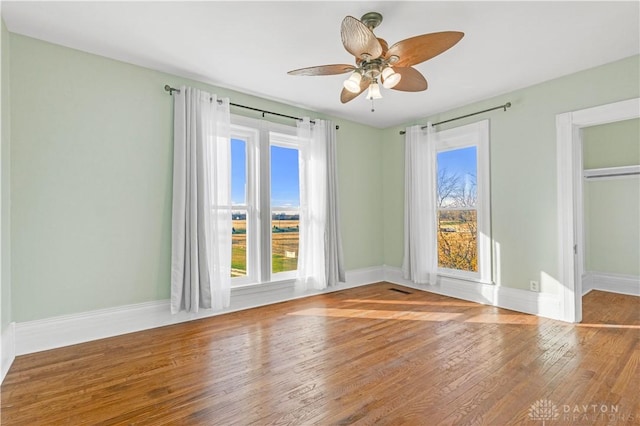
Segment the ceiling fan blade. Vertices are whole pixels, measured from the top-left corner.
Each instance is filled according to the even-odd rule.
[[[342,90],[340,97],[341,103],[346,103],[354,99],[358,96],[365,90],[368,88],[372,81],[369,77],[363,77],[360,82],[360,91],[356,93],[351,92],[344,88]]]
[[[395,72],[401,74],[401,80],[391,89],[402,91],[411,92],[415,92],[427,90],[428,84],[425,78],[419,71],[414,68],[410,67],[394,67],[393,68]]]
[[[463,38],[464,33],[453,31],[447,31],[445,32],[440,32],[420,35],[400,41],[389,48],[385,56],[388,60],[392,56],[396,56],[400,59],[391,66],[405,67],[418,64],[439,55],[453,46]]]
[[[308,76],[331,75],[341,74],[349,72],[354,70],[356,68],[354,66],[346,64],[334,64],[330,65],[326,65],[309,67],[290,71],[288,73],[289,75]]]
[[[378,40],[381,46],[382,50],[381,56],[385,56],[389,48],[388,44],[385,39],[379,38],[376,40]]]
[[[373,32],[359,20],[351,16],[346,16],[342,22],[341,29],[341,36],[343,44],[346,50],[357,58],[362,58],[367,55],[369,59],[376,59],[382,55],[383,49]]]

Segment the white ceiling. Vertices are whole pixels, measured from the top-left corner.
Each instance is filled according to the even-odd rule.
[[[429,2],[309,2],[242,2],[20,2],[2,1],[2,15],[9,31],[108,57],[382,128],[407,122],[544,81],[640,53],[640,2],[576,2]],[[390,44],[418,34],[450,30],[461,31],[466,35],[457,45],[435,58],[416,66],[429,81],[429,90],[411,93],[382,89],[384,98],[377,101],[373,114],[364,94],[344,106],[339,99],[342,83],[349,75],[305,77],[287,75],[288,70],[317,65],[353,62],[353,57],[344,50],[340,36],[340,23],[347,14],[359,18],[368,11],[381,12],[385,20],[374,32]]]

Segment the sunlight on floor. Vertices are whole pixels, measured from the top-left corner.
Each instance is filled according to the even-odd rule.
[[[350,306],[359,305],[389,305],[390,310],[381,309],[345,308],[310,308],[290,313],[287,315],[325,317],[352,318],[392,320],[423,321],[440,322],[453,321],[474,324],[495,324],[528,325],[538,326],[545,324],[546,318],[524,313],[516,313],[512,311],[503,311],[496,307],[457,299],[430,301],[418,300],[387,299],[352,298],[340,301]],[[640,325],[632,324],[636,322],[630,320],[631,324],[609,324],[592,321],[588,323],[558,323],[573,327],[586,328],[617,329],[640,329]],[[423,311],[418,307],[433,307],[428,311]],[[392,305],[400,308],[405,305],[406,308],[399,310],[393,310]],[[478,310],[463,308],[479,308]],[[438,308],[442,308],[440,313]]]
[[[386,319],[416,321],[432,321],[439,322],[456,320],[460,322],[486,324],[539,325],[543,318],[527,314],[513,314],[487,313],[479,314],[463,320],[461,317],[468,315],[464,313],[391,310],[358,309],[322,308],[311,308],[287,314],[289,315],[372,319]],[[389,304],[404,304],[450,306],[468,306],[462,302],[425,302],[380,300],[350,299],[345,302]],[[590,328],[625,329],[640,329],[640,325],[600,324],[567,324],[569,326]],[[479,306],[476,304],[468,303],[472,306]]]
[[[406,311],[395,311],[363,309],[316,308],[315,308],[308,309],[290,313],[290,315],[309,316],[341,317],[346,318],[385,319],[419,321],[444,321],[459,320],[467,314],[462,313],[440,312]],[[523,314],[495,314],[489,313],[476,315],[461,322],[473,323],[502,324],[537,325],[541,319],[535,316]]]
[[[460,301],[446,301],[438,302],[434,301],[430,302],[422,301],[396,300],[386,300],[364,299],[350,299],[343,301],[349,303],[362,303],[383,304],[406,305],[440,306],[472,307],[479,305],[477,303]]]
[[[312,308],[291,313],[288,315],[313,316],[338,317],[349,318],[380,319],[410,320],[411,321],[449,321],[464,315],[459,313],[433,312],[405,311],[394,311],[374,310],[352,309],[324,308]]]
[[[640,329],[640,325],[630,325],[608,324],[590,324],[579,323],[575,324],[572,324],[578,327],[597,328],[612,328],[633,329]]]
[[[539,322],[539,318],[535,316],[531,315],[517,314],[480,314],[482,315],[477,315],[464,321],[464,322],[475,323],[507,324],[516,324],[537,325]]]

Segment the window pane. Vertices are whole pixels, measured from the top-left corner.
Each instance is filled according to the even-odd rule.
[[[292,148],[288,148],[277,146],[271,146],[271,204],[272,208],[292,207],[298,208],[300,204],[299,169],[298,156],[299,150]]]
[[[456,209],[454,210],[438,210],[438,267],[466,271],[477,272],[477,213],[475,209],[477,205],[477,151],[476,146],[437,153],[437,201],[440,209]]]
[[[437,153],[437,166],[438,174],[437,179],[438,193],[437,201],[439,207],[475,207],[477,203],[477,150],[475,146],[471,147],[441,152]]]
[[[271,195],[272,217],[272,273],[291,271],[297,270],[299,234],[299,212],[300,200],[298,150],[296,149],[277,146],[271,146]]]
[[[234,210],[232,213],[232,249],[231,272],[232,277],[247,276],[247,225],[246,210]]]
[[[246,158],[246,141],[238,139],[231,139],[231,160],[232,158],[231,171],[232,205],[246,205],[246,188],[247,176],[246,169],[247,165]]]
[[[246,209],[234,209],[232,212],[232,249],[231,272],[231,277],[247,276],[247,213]],[[246,152],[246,141],[239,139],[231,139],[231,189],[232,205],[237,206],[246,205],[247,159]]]
[[[446,268],[474,272],[478,272],[477,259],[477,214],[476,210],[440,210],[438,213],[438,266],[441,268]]]
[[[289,210],[285,211],[273,212],[272,217],[272,273],[291,271],[297,270],[297,266],[299,243],[299,216],[298,211]]]

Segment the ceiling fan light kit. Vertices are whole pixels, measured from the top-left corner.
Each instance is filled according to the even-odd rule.
[[[355,71],[348,79],[344,81],[343,85],[345,89],[352,93],[359,93],[360,91],[360,84],[362,79],[362,75],[357,71]]]
[[[367,99],[372,100],[377,99],[381,99],[382,97],[379,86],[378,82],[374,82],[369,85],[368,95],[367,93]]]
[[[378,81],[387,89],[410,92],[425,91],[428,86],[426,78],[412,66],[432,58],[449,49],[461,40],[465,33],[454,31],[450,31],[426,34],[405,39],[389,47],[386,41],[376,37],[373,31],[382,21],[382,14],[375,12],[370,12],[363,15],[360,20],[350,16],[345,17],[341,26],[341,38],[345,49],[355,57],[357,66],[342,64],[315,66],[289,71],[288,74],[302,76],[333,75],[351,72],[349,78],[343,82],[343,88],[340,97],[342,103],[347,103],[368,89],[367,99],[372,100],[382,98]]]
[[[401,79],[401,75],[397,73],[389,66],[382,71],[382,75],[383,85],[385,88],[390,89],[394,87],[399,83]]]

